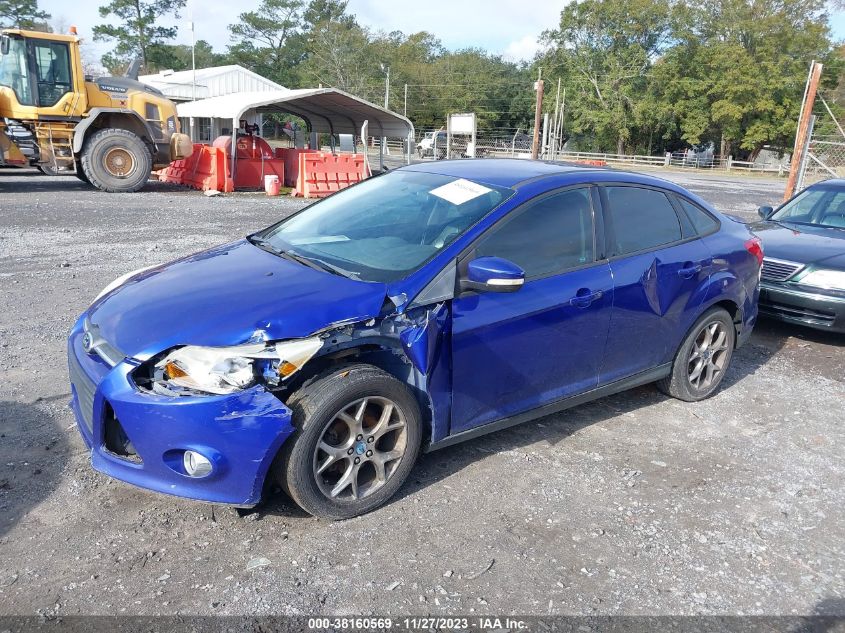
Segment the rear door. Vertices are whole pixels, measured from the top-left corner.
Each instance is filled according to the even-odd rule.
[[[595,387],[605,345],[613,300],[610,270],[606,261],[596,261],[593,198],[589,187],[560,190],[527,203],[485,233],[462,263],[481,256],[500,256],[521,266],[527,275],[523,287],[514,293],[470,292],[457,296],[452,303],[453,393],[451,428],[452,434],[501,419]]]
[[[610,266],[614,281],[614,305],[604,362],[600,372],[599,383],[604,384],[639,373],[671,361],[682,337],[695,319],[703,299],[700,289],[707,283],[712,263],[710,252],[696,234],[688,219],[680,214],[665,191],[650,187],[615,184],[601,187]]]

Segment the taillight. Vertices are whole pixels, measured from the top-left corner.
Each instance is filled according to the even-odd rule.
[[[746,241],[744,245],[747,251],[755,257],[758,263],[758,266],[762,266],[764,254],[762,242],[759,238],[755,236]]]

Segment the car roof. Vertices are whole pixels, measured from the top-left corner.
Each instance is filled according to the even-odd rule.
[[[569,176],[566,180],[573,184],[577,182],[604,181],[626,182],[658,186],[667,189],[686,192],[675,184],[660,178],[638,173],[558,161],[548,161],[507,158],[487,158],[483,159],[465,159],[424,162],[402,167],[403,171],[425,172],[477,181],[497,186],[513,188],[530,181],[555,180],[557,184],[568,184],[560,181],[561,176]]]
[[[825,180],[813,184],[806,188],[820,188],[832,186],[845,188],[845,179],[837,178],[833,178]]]

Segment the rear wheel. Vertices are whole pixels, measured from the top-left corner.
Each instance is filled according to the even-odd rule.
[[[735,344],[736,332],[734,324],[727,311],[719,307],[714,307],[703,314],[692,327],[680,347],[673,362],[672,374],[657,383],[658,388],[666,394],[685,401],[697,401],[707,398],[718,389],[730,364]]]
[[[370,511],[382,505],[399,489],[411,470],[418,454],[421,438],[421,417],[416,401],[405,385],[375,366],[359,364],[337,368],[307,383],[289,399],[288,406],[293,410],[296,433],[288,440],[277,471],[278,481],[296,503],[312,515],[333,519],[350,518]]]
[[[89,182],[99,189],[109,192],[134,192],[142,188],[149,178],[152,167],[152,157],[145,143],[133,132],[123,129],[104,129],[93,134],[86,142],[81,159],[83,171]]]

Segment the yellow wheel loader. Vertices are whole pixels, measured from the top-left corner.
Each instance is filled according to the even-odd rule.
[[[190,156],[193,146],[188,136],[180,133],[175,105],[157,90],[137,81],[137,64],[133,64],[126,76],[93,79],[83,75],[79,38],[75,34],[65,35],[15,29],[0,30],[0,167],[31,164],[46,174],[70,172],[99,189],[110,192],[135,192],[146,183],[152,170],[162,168],[174,160]]]

